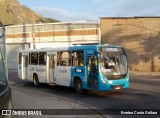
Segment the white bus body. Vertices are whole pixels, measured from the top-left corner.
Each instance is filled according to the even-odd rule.
[[[20,51],[21,55],[20,59],[18,59],[22,62],[19,62],[18,69],[18,76],[23,80],[27,79],[25,80],[33,81],[33,76],[37,76],[40,83],[44,83],[53,84],[53,83],[58,85],[69,86],[70,84],[70,66],[56,66],[56,64],[54,64],[54,67],[52,68],[50,67],[50,63],[58,63],[56,59],[57,57],[56,53],[58,52],[52,49],[33,49],[31,50],[27,49],[29,50]],[[42,65],[35,65],[29,64],[29,57],[29,53],[33,53],[31,52],[46,52],[46,64]],[[67,50],[67,48],[62,48],[62,50]],[[50,61],[54,61],[55,62],[50,62]],[[65,73],[61,72],[64,71],[65,71]]]

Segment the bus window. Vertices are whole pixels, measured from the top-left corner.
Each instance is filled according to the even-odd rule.
[[[22,55],[23,54],[19,53],[19,64],[21,64]]]
[[[98,73],[98,60],[95,55],[94,57],[93,55],[93,73],[96,74]]]
[[[55,69],[55,55],[49,55],[49,68],[51,69]]]
[[[123,75],[127,74],[127,60],[125,50],[122,48],[100,48],[101,60],[101,72],[105,75]]]
[[[61,51],[60,54],[60,66],[70,66],[70,53],[67,51]]]
[[[24,67],[28,67],[28,56],[24,56],[25,60],[24,65]]]
[[[39,65],[46,65],[46,52],[39,52]]]
[[[73,51],[72,54],[72,66],[83,66],[84,64],[84,51]]]
[[[37,52],[33,52],[32,54],[31,52],[31,65],[37,65],[38,63],[38,53]]]
[[[28,63],[30,66],[31,62],[31,53],[29,53],[29,61]]]
[[[60,62],[60,56],[61,56],[59,51],[58,53],[57,51],[57,66],[59,66]]]

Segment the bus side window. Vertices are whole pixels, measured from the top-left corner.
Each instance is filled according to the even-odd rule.
[[[37,52],[33,52],[32,54],[31,52],[31,64],[33,65],[37,65],[38,63],[38,53]]]
[[[39,52],[39,65],[46,65],[46,52]]]
[[[72,54],[72,65],[75,66],[83,66],[84,64],[84,51],[73,51]]]
[[[79,51],[78,56],[78,66],[83,66],[84,64],[84,51]]]
[[[22,55],[23,54],[19,53],[19,64],[21,64],[22,56]]]
[[[31,62],[31,53],[29,53],[29,61],[28,63],[30,66]]]
[[[93,58],[93,73],[96,74],[97,74],[98,70],[98,59],[95,55]]]
[[[59,66],[60,62],[60,58],[61,56],[59,50],[57,53],[57,66]]]
[[[91,57],[89,55],[87,58],[88,72],[91,71]]]
[[[55,55],[50,55],[49,58],[49,68],[51,69],[55,69]]]
[[[25,62],[24,67],[28,67],[28,56],[25,56]]]
[[[60,66],[70,66],[70,52],[66,51],[64,51],[60,52],[61,56],[60,54]]]
[[[72,52],[72,64],[73,66],[77,66],[77,53],[76,52]]]

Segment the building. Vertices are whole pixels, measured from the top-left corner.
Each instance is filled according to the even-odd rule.
[[[130,70],[139,71],[160,71],[160,17],[109,17],[100,18],[101,40],[101,43],[105,43],[119,45],[123,46],[126,48],[128,56]]]
[[[80,22],[64,23],[66,22],[59,23],[31,24],[26,24],[14,26],[6,26],[6,38],[8,58],[8,69],[17,69],[18,59],[18,51],[22,49],[29,48],[34,48],[57,47],[71,46],[69,45],[84,43],[102,43],[102,44],[106,43],[116,45],[120,45],[126,48],[128,56],[130,70],[137,71],[160,71],[160,17],[105,17],[100,19],[100,26],[98,21],[92,21],[88,22],[84,21]]]
[[[9,26],[5,27],[6,29],[6,40],[8,59],[8,68],[11,69],[17,69],[18,63],[18,51],[22,49],[31,48],[36,48],[55,47],[62,47],[69,46],[74,44],[87,43],[99,43],[100,41],[100,31],[98,21],[83,21],[79,22],[73,22],[67,23],[69,22],[51,23],[31,24],[26,24],[13,26]]]

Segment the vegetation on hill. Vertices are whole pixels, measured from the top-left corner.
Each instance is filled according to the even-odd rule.
[[[29,8],[25,5],[21,5],[17,0],[0,0],[0,6],[1,10],[0,21],[5,25],[11,25],[22,24],[23,22],[28,23],[33,23],[33,21],[37,23],[41,22],[43,23],[54,22],[58,22],[60,21],[50,18],[46,18],[38,14]]]
[[[43,23],[49,23],[60,22],[60,21],[50,18],[45,18],[40,21]]]

